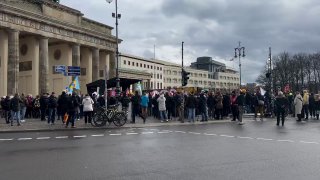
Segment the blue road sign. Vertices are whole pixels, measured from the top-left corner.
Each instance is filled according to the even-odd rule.
[[[81,67],[77,66],[68,66],[67,69],[66,76],[80,76],[81,74]]]
[[[62,65],[59,65],[55,66],[55,72],[60,73],[62,73],[66,72],[66,66]]]

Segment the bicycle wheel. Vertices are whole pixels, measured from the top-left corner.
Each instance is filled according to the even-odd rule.
[[[125,123],[126,125],[127,119],[127,114],[124,112],[116,112],[116,113],[113,117],[113,124],[114,122],[115,126],[120,127],[124,125]]]
[[[102,114],[100,113],[96,113],[92,118],[92,123],[91,123],[92,125],[97,127],[101,127],[106,125],[107,118]]]

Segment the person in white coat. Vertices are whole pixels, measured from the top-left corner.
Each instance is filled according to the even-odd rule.
[[[165,101],[166,103],[166,97],[165,99],[164,94],[161,94],[159,98],[157,99],[159,112],[160,114],[160,118],[161,122],[164,122],[164,120],[168,122],[167,116],[166,113],[166,106]]]
[[[84,115],[85,119],[85,124],[90,123],[91,123],[93,110],[93,106],[94,102],[88,94],[87,94],[85,98],[84,98],[82,102]]]
[[[296,95],[295,100],[294,98],[295,113],[298,118],[297,122],[298,121],[301,121],[302,115],[301,115],[303,104],[303,99],[301,95],[300,96],[300,92],[297,92]]]

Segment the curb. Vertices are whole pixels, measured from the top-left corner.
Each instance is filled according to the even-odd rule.
[[[176,126],[183,126],[202,125],[210,124],[227,123],[233,123],[229,120],[216,120],[214,121],[203,122],[187,123],[189,122],[182,123],[178,122],[166,123],[160,123],[140,124],[130,124],[129,126],[117,127],[107,127],[109,126],[101,127],[95,127],[91,126],[89,127],[69,128],[60,128],[54,129],[56,128],[48,129],[24,129],[18,130],[20,129],[11,130],[7,130],[1,131],[0,129],[0,134],[9,133],[17,133],[36,132],[49,132],[64,131],[68,131],[87,130],[103,130],[118,129],[122,129],[126,128],[127,129],[134,128],[138,128],[157,127]]]

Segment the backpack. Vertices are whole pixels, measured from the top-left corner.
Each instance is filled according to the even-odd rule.
[[[35,99],[34,106],[34,107],[39,108],[40,108],[40,100],[39,99]]]

